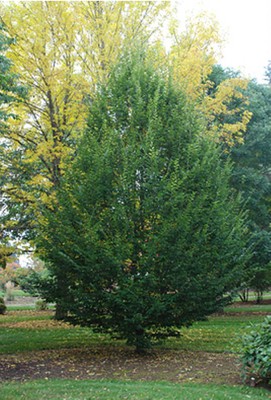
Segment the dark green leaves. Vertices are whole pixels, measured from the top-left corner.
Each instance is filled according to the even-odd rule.
[[[245,253],[244,224],[239,212],[239,203],[232,196],[229,186],[230,167],[221,161],[218,149],[201,135],[194,111],[186,102],[182,93],[173,85],[167,74],[155,71],[145,60],[143,51],[125,55],[115,68],[106,86],[101,87],[91,107],[87,130],[78,149],[77,158],[58,197],[59,209],[46,215],[47,221],[41,234],[40,246],[46,260],[51,262],[53,274],[61,275],[64,286],[61,295],[71,319],[75,322],[111,332],[125,338],[139,350],[149,346],[151,338],[160,334],[163,329],[169,335],[176,330],[170,328],[189,324],[219,309],[226,301],[224,294],[234,287],[246,258]]]

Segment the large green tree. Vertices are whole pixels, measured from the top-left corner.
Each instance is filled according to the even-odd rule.
[[[228,301],[225,296],[234,286],[241,272],[245,257],[244,224],[239,212],[239,202],[233,199],[229,186],[230,167],[221,162],[218,149],[202,133],[195,114],[183,95],[165,71],[156,72],[145,60],[144,53],[137,52],[125,56],[115,68],[106,86],[101,86],[91,107],[87,130],[77,151],[77,159],[69,173],[58,197],[58,205],[54,211],[44,215],[44,222],[39,241],[39,247],[44,259],[49,262],[51,274],[62,280],[63,286],[56,299],[69,313],[70,319],[76,323],[102,329],[125,338],[139,350],[149,346],[152,335],[170,335],[174,327],[181,327],[203,318],[222,307]]]

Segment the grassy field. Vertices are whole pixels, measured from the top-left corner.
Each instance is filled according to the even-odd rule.
[[[108,335],[94,333],[88,328],[75,327],[52,320],[52,311],[46,312],[38,312],[27,310],[11,312],[0,318],[0,354],[13,354],[18,352],[62,348],[86,347],[98,345],[107,345],[124,346],[124,342],[120,341],[112,341]],[[236,316],[230,316],[224,315],[212,317],[207,321],[197,322],[192,327],[183,329],[181,338],[170,338],[162,343],[158,344],[161,347],[168,349],[215,352],[238,352],[240,344],[240,337],[247,326],[251,323],[256,323],[261,321],[263,316],[255,314],[242,316],[241,312]]]
[[[106,335],[93,334],[89,328],[74,327],[63,323],[52,320],[53,311],[38,312],[31,310],[11,311],[0,318],[0,354],[13,354],[19,352],[24,352],[51,349],[73,348],[78,347],[80,348],[98,344],[111,342],[110,338]]]
[[[132,382],[110,381],[76,381],[52,380],[50,381],[41,381],[29,382],[20,384],[16,383],[10,383],[2,385],[1,390],[1,399],[4,400],[67,400],[135,400],[230,400],[241,400],[248,399],[255,400],[270,399],[271,395],[264,390],[241,387],[220,386],[196,384],[176,384],[165,382]]]
[[[12,290],[12,295],[15,297],[27,297],[31,295],[22,290],[16,288]],[[5,297],[5,292],[2,290],[0,290],[0,297]]]
[[[247,305],[240,303],[242,305],[238,305],[238,307],[236,307],[230,306],[225,309],[225,313],[229,314],[230,313],[260,313],[262,312],[271,314],[271,304],[266,305],[258,304]]]
[[[35,310],[35,304],[31,305],[8,305],[7,307],[8,311],[22,311],[31,310]]]

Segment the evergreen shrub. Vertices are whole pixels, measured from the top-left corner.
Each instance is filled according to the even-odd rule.
[[[260,382],[271,383],[271,316],[267,316],[264,321],[260,324],[255,325],[250,331],[243,336],[242,341],[242,353],[241,357],[242,365],[243,376],[246,381],[253,380],[255,384]]]

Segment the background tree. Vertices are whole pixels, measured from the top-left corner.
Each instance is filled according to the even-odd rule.
[[[44,2],[24,2],[2,5],[2,19],[6,25],[10,34],[16,38],[16,43],[10,47],[9,56],[13,63],[13,71],[20,74],[20,79],[29,89],[29,97],[16,109],[21,119],[13,121],[5,135],[8,145],[3,154],[4,159],[3,175],[5,179],[3,189],[10,204],[20,209],[20,204],[24,204],[23,214],[25,223],[19,226],[25,233],[26,223],[30,224],[32,234],[39,219],[39,204],[47,204],[48,208],[54,200],[54,192],[59,185],[66,166],[74,155],[74,145],[85,125],[87,105],[94,93],[97,83],[107,78],[109,64],[115,60],[124,44],[140,38],[143,42],[159,30],[160,18],[166,16],[169,2]],[[13,207],[8,207],[7,212],[11,211]]]
[[[250,228],[253,233],[251,240],[251,245],[253,249],[253,255],[248,265],[247,276],[245,280],[245,285],[255,290],[258,294],[258,301],[261,301],[263,290],[268,289],[271,285],[271,220],[270,207],[271,185],[270,175],[271,161],[271,88],[265,85],[258,84],[252,81],[248,87],[247,93],[249,100],[249,109],[252,114],[252,118],[247,128],[247,131],[244,137],[244,145],[234,147],[230,155],[234,161],[233,177],[232,181],[237,190],[241,192],[246,202],[246,206],[249,212]]]
[[[39,248],[45,260],[50,263],[51,274],[57,277],[62,276],[64,285],[59,299],[73,322],[118,334],[136,347],[138,351],[148,347],[152,336],[171,334],[174,327],[182,327],[202,318],[221,308],[228,300],[227,294],[240,276],[245,258],[244,224],[239,212],[239,202],[233,199],[229,186],[230,168],[222,163],[216,146],[201,135],[196,115],[186,101],[185,97],[165,71],[157,73],[146,60],[145,53],[137,52],[125,56],[114,69],[107,84],[100,87],[91,106],[87,129],[78,150],[75,164],[66,176],[65,184],[58,198],[59,207],[52,213],[48,213],[39,237]]]
[[[57,283],[54,278],[50,275],[50,271],[46,268],[44,264],[40,259],[32,258],[31,262],[31,266],[27,268],[21,268],[17,270],[15,275],[12,280],[15,284],[20,286],[21,289],[33,296],[39,297],[42,299],[46,298],[48,302],[54,302],[57,296],[58,286],[57,288]]]
[[[0,141],[1,145],[0,150],[0,185],[1,189],[0,194],[0,214],[1,218],[0,233],[0,267],[5,267],[9,257],[13,254],[14,249],[10,244],[6,234],[5,225],[3,222],[7,208],[7,198],[3,191],[3,187],[5,176],[5,169],[6,165],[3,159],[9,145],[9,142],[6,138],[8,130],[8,124],[10,120],[14,120],[18,117],[11,111],[11,105],[19,103],[26,94],[26,89],[18,84],[18,77],[13,73],[11,71],[12,64],[5,54],[9,47],[14,41],[7,34],[3,25],[0,23]],[[14,218],[10,218],[9,224],[12,224]],[[14,210],[13,208],[11,215],[14,216]]]
[[[245,106],[252,116],[247,126],[247,130],[242,139],[242,143],[235,145],[231,150],[227,147],[227,152],[224,157],[229,157],[234,161],[233,168],[232,184],[235,189],[242,194],[248,213],[249,227],[252,233],[250,245],[253,250],[253,254],[247,266],[247,271],[243,278],[243,289],[241,296],[243,300],[248,300],[248,293],[249,289],[254,289],[257,293],[257,299],[260,301],[263,291],[269,288],[271,284],[271,267],[270,263],[271,257],[270,216],[270,171],[271,149],[270,144],[271,124],[271,118],[270,99],[271,91],[270,87],[251,81],[244,93],[248,101]],[[216,65],[208,78],[214,83],[209,90],[211,95],[222,83],[239,76],[239,72],[217,66]],[[238,116],[235,112],[231,114],[222,114],[216,117],[220,120],[216,123],[230,124],[235,123]],[[229,104],[229,109],[238,110],[243,101],[242,98],[234,97]]]
[[[267,83],[270,87],[271,83],[271,61],[269,61],[266,68],[265,73],[265,78],[267,82]]]
[[[205,14],[201,14],[188,20],[184,28],[180,29],[176,23],[172,25],[171,30],[173,38],[173,42],[169,54],[169,61],[174,73],[174,78],[183,88],[189,99],[191,99],[199,112],[203,117],[203,123],[206,127],[206,133],[217,142],[222,142],[226,146],[232,148],[236,143],[242,143],[242,136],[250,119],[251,114],[247,108],[247,98],[244,92],[249,82],[238,74],[224,74],[224,78],[214,81],[214,75],[219,73],[216,64],[221,53],[222,41],[219,31],[218,23],[212,17]]]

